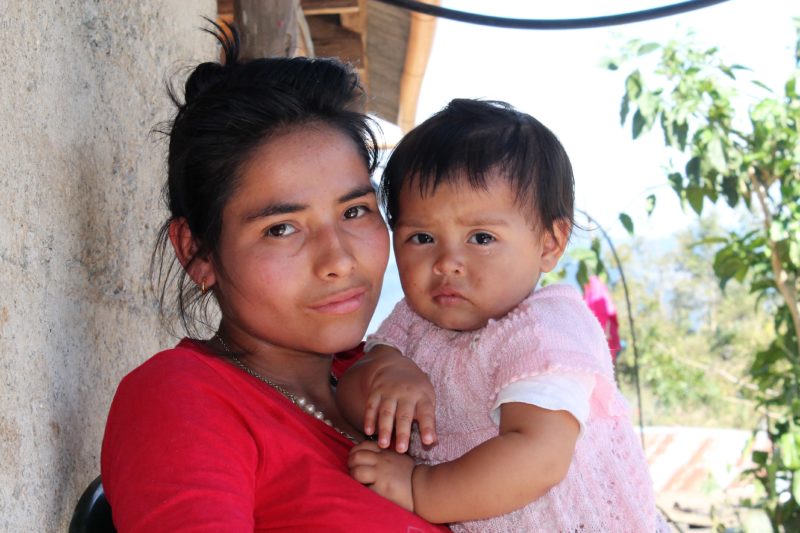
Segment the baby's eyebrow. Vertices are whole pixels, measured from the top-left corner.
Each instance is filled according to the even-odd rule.
[[[470,218],[465,217],[456,219],[456,223],[466,226],[509,226],[509,221],[501,217],[490,217],[480,216],[482,217]]]

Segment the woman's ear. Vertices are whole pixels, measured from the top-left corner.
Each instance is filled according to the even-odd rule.
[[[216,282],[214,265],[208,257],[198,255],[200,248],[192,234],[186,219],[181,217],[172,220],[169,225],[169,237],[179,262],[186,271],[195,284],[201,287],[204,292],[213,286]]]
[[[544,273],[552,271],[555,267],[563,254],[566,248],[571,231],[571,224],[566,219],[559,219],[554,222],[552,231],[544,231],[542,247],[542,253],[540,267],[540,271]]]

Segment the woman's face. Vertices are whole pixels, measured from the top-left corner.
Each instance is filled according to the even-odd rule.
[[[328,354],[353,347],[362,339],[377,303],[388,258],[388,231],[379,212],[367,168],[353,141],[339,131],[323,124],[313,124],[300,127],[273,138],[257,149],[242,170],[240,184],[223,211],[223,223],[215,275],[215,292],[221,308],[226,332],[236,337],[239,345]]]

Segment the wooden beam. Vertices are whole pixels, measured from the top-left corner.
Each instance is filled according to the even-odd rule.
[[[247,59],[276,56],[289,57],[294,56],[298,48],[297,41],[298,23],[297,25],[298,0],[234,0],[234,19],[241,33],[242,49],[242,58]]]
[[[435,32],[436,18],[432,16],[413,12],[411,18],[406,56],[402,76],[400,82],[400,88],[398,116],[398,124],[403,132],[407,132],[414,127],[416,119],[416,112],[422,81],[428,62]],[[440,0],[422,0],[423,2],[435,5],[440,5]]]
[[[315,55],[319,57],[335,57],[352,64],[358,69],[362,69],[364,64],[364,51],[360,34],[346,29],[339,25],[336,21],[324,16],[314,16],[307,19],[313,40]]]
[[[301,5],[303,12],[306,16],[315,15],[343,14],[350,13],[357,13],[359,10],[359,0],[301,0]]]

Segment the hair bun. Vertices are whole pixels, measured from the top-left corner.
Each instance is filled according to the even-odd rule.
[[[185,85],[185,101],[188,103],[217,83],[225,77],[227,71],[226,66],[232,66],[239,63],[240,43],[239,32],[235,26],[226,22],[221,25],[211,19],[204,17],[207,22],[211,24],[211,28],[202,29],[216,38],[222,49],[222,55],[224,59],[224,64],[217,62],[208,62],[198,65],[188,78]]]
[[[188,104],[211,87],[215,85],[225,77],[225,67],[219,63],[213,62],[206,62],[197,66],[193,72],[188,78],[185,85],[185,102]]]

